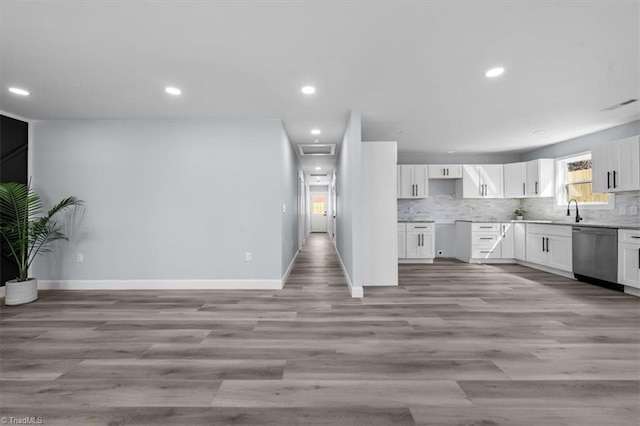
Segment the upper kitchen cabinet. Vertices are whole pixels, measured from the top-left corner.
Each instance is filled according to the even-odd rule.
[[[461,181],[456,182],[456,193],[463,198],[504,198],[503,177],[503,170],[504,168],[502,164],[497,165],[463,165],[463,176]]]
[[[428,175],[429,179],[457,179],[462,178],[463,174],[462,169],[462,165],[429,165],[428,171]]]
[[[504,165],[504,194],[505,198],[545,197],[550,197],[554,196],[554,159],[539,159],[527,162],[513,163]]]
[[[428,195],[428,165],[398,165],[398,198],[409,199],[426,198]]]
[[[527,180],[527,163],[523,162],[518,163],[504,164],[504,194],[505,198],[523,198],[527,196],[526,186]]]
[[[592,184],[594,192],[615,192],[640,190],[640,136],[635,136],[610,143],[606,145],[597,147],[592,149]]]

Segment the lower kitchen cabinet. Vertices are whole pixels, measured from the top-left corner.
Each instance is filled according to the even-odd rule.
[[[406,258],[406,223],[397,223],[397,232],[398,254],[398,258]]]
[[[526,246],[526,261],[532,263],[568,272],[572,272],[572,241],[571,236],[572,230],[571,226],[529,224],[526,234],[527,243]]]
[[[420,263],[432,263],[435,256],[435,229],[433,223],[412,222],[414,223],[406,223],[398,224],[398,252],[399,260],[403,263],[419,262]],[[404,226],[404,234],[401,237],[403,224]]]
[[[508,262],[513,263],[515,247],[514,246],[514,235],[511,223],[475,223],[460,221],[456,223],[456,248],[457,258],[466,262],[475,263],[503,263]]]
[[[620,284],[640,289],[640,231],[632,230],[618,230],[618,280]]]
[[[517,260],[526,261],[526,223],[520,223],[516,222],[512,223],[513,227],[514,237],[514,258]]]

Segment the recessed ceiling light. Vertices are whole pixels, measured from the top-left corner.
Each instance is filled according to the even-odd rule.
[[[544,134],[545,132],[545,130],[537,130],[532,133],[537,135],[540,134]]]
[[[177,96],[178,95],[182,94],[181,90],[175,87],[166,87],[165,89],[166,93]]]
[[[318,143],[319,141],[319,139],[315,139],[314,142],[314,143]]]
[[[448,154],[452,154],[456,152],[454,151],[448,151]]]
[[[306,95],[310,95],[315,93],[316,91],[315,87],[311,86],[304,86],[303,88],[302,86],[301,92]]]
[[[311,134],[314,135],[319,135],[321,134],[321,130],[317,129],[313,129],[312,131],[311,129]]]
[[[10,87],[8,90],[12,93],[22,96],[29,96],[30,94],[28,91],[23,89],[14,87]]]
[[[503,74],[505,70],[501,67],[496,67],[489,70],[485,73],[486,77],[491,78],[493,78],[499,76]]]
[[[320,170],[323,168],[319,167],[315,167],[315,170]]]

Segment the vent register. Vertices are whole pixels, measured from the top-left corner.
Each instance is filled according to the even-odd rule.
[[[298,146],[300,155],[305,156],[311,156],[334,155],[335,151],[336,144],[300,144]]]

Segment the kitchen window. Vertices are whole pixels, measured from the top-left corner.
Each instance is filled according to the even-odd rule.
[[[562,208],[566,208],[569,200],[574,199],[578,201],[580,208],[609,210],[614,208],[614,195],[607,193],[597,193],[592,191],[592,166],[591,153],[589,152],[558,159],[556,163],[556,207]]]

